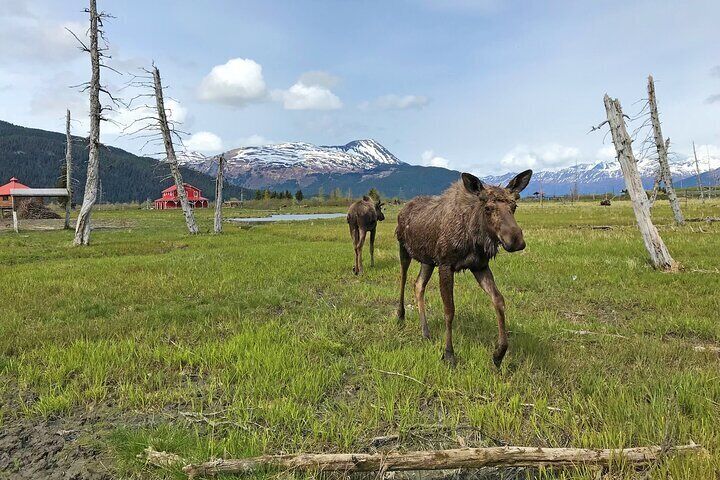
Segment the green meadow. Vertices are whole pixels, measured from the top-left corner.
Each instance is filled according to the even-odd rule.
[[[441,361],[444,326],[436,273],[428,286],[427,302],[432,341],[422,341],[416,310],[410,307],[404,324],[396,320],[399,268],[394,229],[398,206],[390,206],[378,231],[375,268],[370,268],[366,242],[364,276],[352,275],[353,251],[345,219],[254,225],[226,223],[223,235],[211,235],[212,211],[197,211],[203,234],[188,236],[180,211],[100,209],[93,216],[98,228],[87,248],[71,247],[71,231],[0,231],[0,426],[82,417],[89,412],[109,425],[95,441],[111,461],[107,466],[121,478],[183,478],[181,471],[152,468],[134,456],[150,445],[193,461],[268,453],[369,451],[372,437],[399,433],[398,449],[509,445],[610,448],[697,443],[707,447],[709,455],[670,457],[639,473],[622,464],[612,466],[607,478],[716,479],[720,466],[720,223],[694,222],[675,228],[667,202],[658,201],[653,218],[675,259],[684,267],[677,273],[658,273],[650,267],[628,202],[616,201],[612,206],[522,203],[516,213],[529,247],[517,254],[500,253],[491,266],[506,303],[511,346],[501,369],[494,368],[491,357],[497,330],[492,304],[469,273],[457,275],[454,339],[459,365],[453,370]],[[684,203],[686,217],[720,216],[720,201]],[[540,473],[548,477],[595,479],[596,472],[581,469]],[[225,209],[225,217],[271,213],[245,209]],[[329,206],[312,211],[344,211]],[[413,262],[410,279],[420,270]]]

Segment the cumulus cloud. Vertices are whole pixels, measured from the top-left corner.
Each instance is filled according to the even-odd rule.
[[[421,160],[423,165],[436,167],[449,168],[449,160],[443,157],[436,155],[433,150],[425,150],[421,156]]]
[[[599,149],[596,153],[596,159],[607,162],[613,161],[617,159],[617,154],[615,148],[613,144],[608,144]]]
[[[362,102],[359,106],[360,109],[365,110],[373,109],[382,110],[395,110],[418,109],[424,107],[429,103],[429,99],[427,97],[419,95],[400,95],[391,94],[379,97],[374,100]]]
[[[580,150],[574,147],[565,146],[557,144],[549,144],[547,145],[533,148],[523,145],[519,145],[505,155],[501,160],[502,167],[512,170],[523,170],[528,168],[539,169],[551,169],[565,167],[581,160],[581,155]]]
[[[187,139],[183,143],[188,150],[200,152],[214,152],[222,150],[223,146],[221,138],[212,132],[204,131],[200,131],[193,134]]]
[[[333,83],[335,77],[323,72],[307,72],[301,76],[299,80],[287,90],[277,90],[273,92],[272,96],[274,100],[282,102],[284,108],[290,110],[333,110],[342,108],[343,105],[340,99],[330,90],[329,85]]]
[[[706,104],[712,104],[720,102],[720,94],[715,94],[707,97],[705,101]]]
[[[260,146],[274,143],[262,135],[254,134],[250,136],[240,139],[239,146],[243,147],[254,146]]]
[[[234,58],[224,64],[213,67],[209,74],[202,79],[198,91],[199,99],[230,105],[241,106],[264,99],[268,93],[262,72],[262,66],[252,59]]]

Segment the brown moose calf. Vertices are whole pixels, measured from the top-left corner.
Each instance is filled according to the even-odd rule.
[[[381,208],[384,204],[380,202],[374,202],[369,196],[364,196],[363,199],[355,202],[350,206],[347,216],[350,232],[353,241],[355,256],[355,260],[353,268],[353,272],[357,275],[363,272],[362,257],[362,250],[365,240],[367,232],[370,232],[370,248],[371,266],[374,266],[374,244],[376,232],[377,222],[385,219],[384,215]]]
[[[445,348],[443,359],[454,366],[456,362],[452,341],[452,325],[455,311],[453,295],[454,273],[469,268],[485,292],[490,296],[496,311],[499,333],[497,346],[493,355],[494,364],[499,367],[508,347],[503,296],[497,289],[489,264],[490,259],[494,258],[500,245],[509,253],[525,249],[524,233],[515,221],[514,214],[519,194],[529,183],[533,171],[528,170],[519,174],[504,188],[484,184],[476,177],[468,173],[462,173],[462,180],[452,184],[441,196],[419,196],[407,203],[399,213],[396,234],[399,244],[401,268],[401,281],[398,317],[402,321],[405,317],[404,293],[407,277],[407,271],[412,259],[421,263],[421,270],[415,284],[415,294],[423,336],[429,340],[430,334],[426,318],[424,297],[425,289],[434,269],[438,267],[446,327]]]

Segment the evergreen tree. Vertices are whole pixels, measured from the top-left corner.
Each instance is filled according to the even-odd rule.
[[[301,202],[303,199],[304,198],[302,190],[297,190],[295,194],[295,199],[299,202]]]
[[[262,200],[263,198],[263,191],[258,189],[258,190],[255,191],[255,200]]]
[[[374,187],[370,189],[367,195],[374,201],[377,202],[381,201],[380,200],[380,195],[378,191]]]
[[[291,199],[293,198],[291,192],[289,190],[285,190],[285,195],[284,193],[285,199]]]

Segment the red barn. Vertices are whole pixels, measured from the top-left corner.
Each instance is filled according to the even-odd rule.
[[[154,201],[155,207],[157,209],[172,209],[181,207],[180,200],[176,186],[174,185],[162,191],[162,197]],[[183,183],[190,206],[197,208],[207,208],[209,205],[208,199],[201,195],[201,190],[189,184]]]
[[[12,201],[10,196],[11,190],[16,189],[28,189],[29,187],[19,182],[17,178],[12,177],[8,183],[4,185],[0,186],[0,208],[12,208]]]

